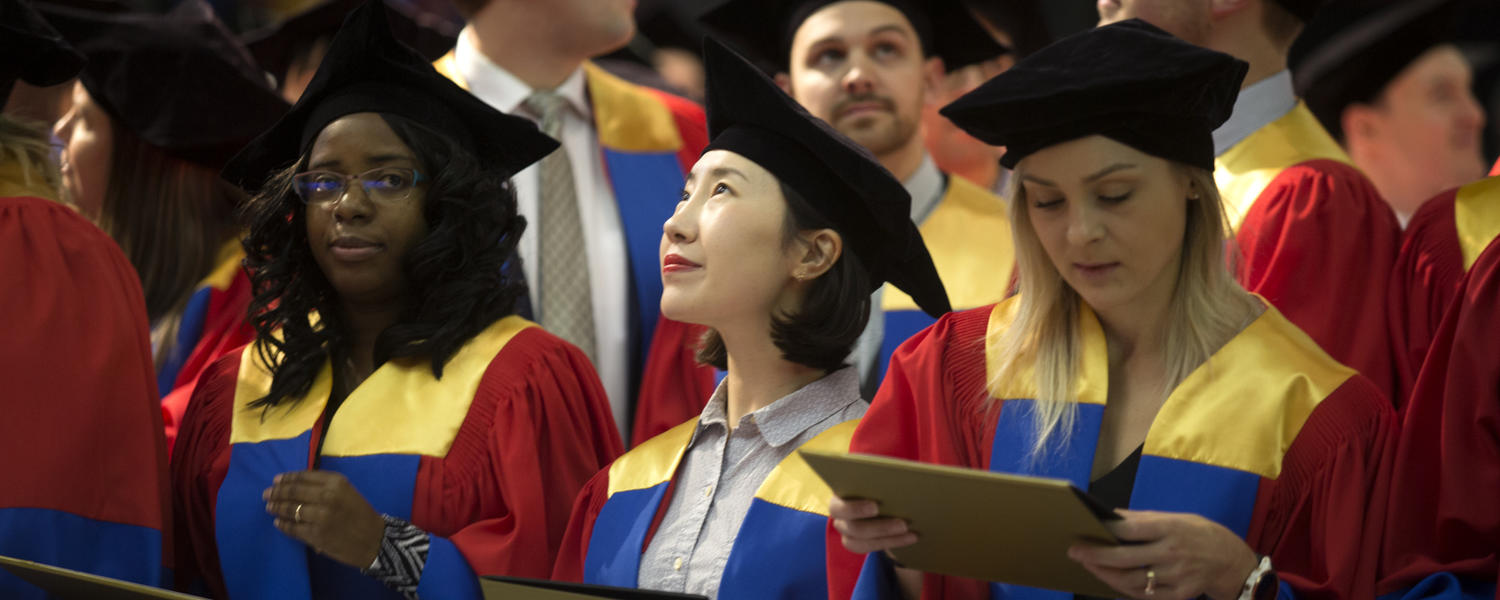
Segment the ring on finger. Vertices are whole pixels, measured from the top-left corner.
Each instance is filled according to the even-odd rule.
[[[304,505],[300,503],[294,508],[294,516],[293,521],[296,523],[301,523],[300,513]]]
[[[1156,590],[1157,576],[1153,568],[1147,567],[1145,575],[1146,575],[1146,581],[1144,589],[1144,595],[1151,596],[1155,594]]]

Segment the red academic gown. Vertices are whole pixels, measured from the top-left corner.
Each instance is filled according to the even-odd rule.
[[[577,349],[517,317],[507,317],[480,333],[447,363],[442,380],[433,380],[428,362],[398,359],[382,366],[344,401],[331,421],[319,468],[343,472],[379,512],[406,519],[431,534],[432,546],[419,592],[437,597],[477,597],[475,574],[547,578],[568,521],[570,504],[587,479],[623,451],[605,395],[586,357]],[[258,495],[276,473],[307,468],[323,431],[316,424],[328,395],[328,367],[300,403],[313,407],[260,420],[258,410],[243,408],[268,381],[263,370],[248,362],[247,354],[226,356],[205,372],[190,403],[174,455],[175,513],[181,522],[178,561],[179,586],[201,577],[218,596],[295,598],[320,597],[388,597],[394,593],[353,569],[310,556],[305,547],[276,531]],[[265,468],[249,461],[275,463]]]
[[[1398,220],[1373,186],[1317,122],[1303,103],[1288,114],[1260,129],[1217,158],[1215,176],[1238,241],[1235,274],[1245,288],[1263,296],[1337,360],[1360,371],[1391,398],[1396,391],[1386,303],[1391,269],[1399,249],[1401,232]]]
[[[0,290],[0,307],[4,344],[0,344],[0,381],[4,382],[0,438],[0,554],[150,585],[161,585],[163,559],[171,540],[166,461],[143,294],[134,269],[111,238],[41,187],[24,184],[16,164],[0,163]],[[43,599],[42,591],[0,571],[0,598]]]
[[[1282,579],[1281,597],[1369,598],[1373,592],[1380,515],[1384,515],[1384,479],[1395,429],[1393,410],[1369,381],[1333,361],[1274,309],[1270,309],[1209,359],[1213,370],[1200,369],[1176,388],[1154,421],[1142,454],[1129,509],[1200,513],[1238,534],[1257,552],[1270,555]],[[1014,298],[999,305],[949,314],[905,343],[894,356],[885,381],[853,437],[850,451],[963,467],[1067,479],[1082,489],[1087,487],[1107,390],[1095,384],[1080,391],[1078,417],[1071,444],[1054,450],[1040,465],[1029,459],[1031,385],[1026,382],[989,382],[996,340],[1010,322]],[[889,563],[878,553],[852,561],[830,552],[830,598],[872,598],[889,589]],[[1072,594],[927,574],[923,598],[1070,599]],[[1085,349],[1081,365],[1085,381],[1107,381],[1107,353],[1098,323],[1085,308],[1080,318]],[[1202,432],[1204,422],[1224,428],[1220,431]],[[1224,417],[1203,419],[1206,410]]]
[[[1476,260],[1433,336],[1431,347],[1404,412],[1395,465],[1382,559],[1380,594],[1390,598],[1496,598],[1496,578],[1500,563],[1500,309],[1500,243],[1497,239]]]
[[[1450,304],[1459,293],[1462,277],[1490,241],[1500,235],[1500,177],[1493,177],[1447,191],[1424,203],[1408,223],[1405,239],[1392,274],[1389,294],[1390,326],[1396,350],[1395,363],[1399,387],[1398,406],[1403,405],[1410,393],[1436,330]]]
[[[159,377],[176,373],[169,391],[165,389],[161,403],[169,456],[173,447],[182,418],[199,376],[214,362],[254,340],[255,331],[246,318],[252,295],[251,282],[242,265],[244,256],[239,239],[228,241],[221,250],[217,267],[198,287],[190,298],[182,319],[178,344],[173,355],[184,357],[167,372],[159,373]]]

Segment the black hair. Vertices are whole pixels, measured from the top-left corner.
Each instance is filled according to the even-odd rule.
[[[801,307],[796,313],[773,315],[770,335],[785,360],[826,371],[833,371],[845,365],[845,361],[867,324],[872,310],[870,277],[858,257],[850,251],[847,242],[841,255],[827,271],[811,282]],[[783,237],[783,247],[797,242],[797,235],[802,231],[836,227],[815,211],[810,203],[788,185],[781,183],[780,188],[787,206]],[[704,334],[696,355],[697,361],[727,371],[727,351],[717,331],[710,329]]]
[[[518,300],[526,291],[525,282],[502,274],[505,263],[513,258],[526,221],[519,215],[508,173],[483,166],[475,155],[451,139],[401,116],[380,114],[396,135],[414,151],[428,178],[423,211],[430,231],[403,259],[412,300],[394,323],[377,336],[374,355],[376,366],[394,358],[419,357],[430,360],[433,376],[441,378],[444,364],[465,343],[496,320],[513,313]],[[292,178],[309,159],[303,155],[297,164],[273,175],[241,214],[249,231],[243,242],[253,293],[248,316],[256,332],[258,358],[273,376],[269,392],[250,406],[269,407],[306,393],[331,353],[348,351],[349,334],[342,322],[337,294],[313,258],[305,227],[305,206],[293,189]],[[318,322],[309,317],[317,310]]]

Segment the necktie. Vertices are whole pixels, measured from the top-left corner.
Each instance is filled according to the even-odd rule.
[[[539,254],[539,321],[549,331],[580,348],[592,361],[595,355],[595,335],[591,299],[589,268],[571,164],[565,147],[561,147],[540,161]],[[525,105],[541,118],[541,130],[555,139],[561,140],[563,114],[567,107],[566,99],[554,92],[538,91],[527,98]]]

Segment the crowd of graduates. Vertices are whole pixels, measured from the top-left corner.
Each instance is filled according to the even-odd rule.
[[[1018,0],[729,0],[673,4],[627,0],[460,0],[441,6],[373,0],[321,0],[242,34],[234,3],[181,0],[169,7],[104,0],[0,0],[0,373],[8,384],[0,420],[0,555],[213,598],[481,598],[480,577],[499,576],[736,598],[1092,598],[1081,594],[918,571],[891,557],[924,534],[867,499],[835,496],[796,451],[853,452],[1068,481],[1122,517],[1107,524],[1124,545],[1075,544],[1066,555],[1125,599],[1500,598],[1500,166],[1485,154],[1486,91],[1459,33],[1482,10],[1459,0],[1099,0],[1097,28],[1052,37],[1040,4]],[[0,570],[0,598],[49,598],[45,590]]]

